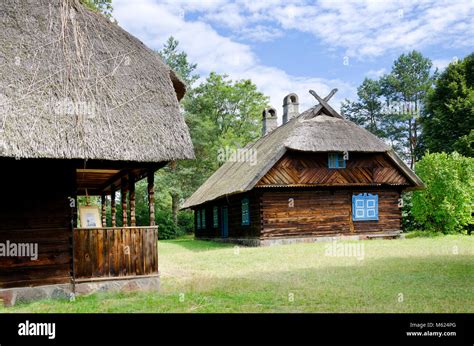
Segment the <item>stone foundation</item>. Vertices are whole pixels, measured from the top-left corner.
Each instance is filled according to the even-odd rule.
[[[213,241],[227,243],[231,243],[251,247],[266,246],[283,245],[301,243],[326,242],[331,241],[357,240],[376,239],[390,239],[404,237],[400,232],[389,232],[385,233],[369,234],[345,235],[324,236],[314,237],[292,237],[268,239],[250,238],[196,238],[199,240]]]
[[[87,295],[98,292],[119,292],[142,291],[158,291],[160,284],[159,275],[153,276],[118,279],[98,279],[90,281],[86,281],[76,282],[74,293],[72,283],[64,284],[47,285],[43,286],[0,289],[0,302],[3,301],[4,306],[9,307],[19,303],[29,302],[44,299],[58,299],[73,300],[76,295]]]

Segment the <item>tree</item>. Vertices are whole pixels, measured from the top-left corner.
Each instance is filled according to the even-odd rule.
[[[268,106],[268,98],[258,91],[256,85],[249,80],[232,81],[225,75],[211,73],[207,79],[192,91],[190,102],[185,103],[187,121],[192,131],[193,142],[196,154],[199,158],[197,167],[204,180],[223,163],[218,161],[218,150],[226,148],[241,148],[261,135],[261,114],[263,109]]]
[[[353,102],[346,99],[341,106],[341,113],[350,120],[363,127],[377,136],[386,139],[397,152],[403,153],[403,147],[401,146],[402,138],[399,128],[397,117],[390,113],[386,112],[384,105],[381,81],[366,78],[357,90],[358,101]]]
[[[404,146],[412,169],[414,168],[415,162],[420,153],[418,137],[420,132],[420,123],[419,118],[427,94],[432,87],[434,79],[430,72],[432,65],[431,59],[425,58],[420,52],[413,51],[407,54],[403,54],[394,62],[391,72],[381,79],[382,91],[390,110],[396,110],[390,114],[395,118],[395,124],[399,129],[400,137]]]
[[[189,62],[188,57],[186,53],[178,50],[179,41],[178,41],[171,35],[162,49],[158,53],[166,63],[169,67],[170,66],[185,83],[189,89],[193,84],[193,83],[199,79],[199,75],[194,73],[197,67],[197,64]]]
[[[474,159],[461,156],[461,155],[455,152],[451,154],[443,153],[428,153],[418,163],[416,167],[416,172],[426,185],[426,189],[413,192],[413,207],[412,211],[416,221],[426,229],[446,233],[460,232],[464,230],[471,230],[474,223],[472,215],[474,200]]]
[[[171,210],[172,220],[177,235],[178,231],[178,215],[180,200],[185,196],[189,194],[189,187],[194,185],[189,185],[189,181],[194,174],[193,165],[183,161],[181,162],[173,162],[163,170],[157,174],[157,186],[168,191],[171,197]],[[199,79],[199,75],[194,73],[198,65],[189,61],[186,53],[178,50],[179,42],[172,36],[168,38],[163,48],[158,53],[166,64],[172,68],[183,81],[186,85],[188,91],[183,100],[183,104],[187,102],[191,93],[192,85]],[[190,128],[191,135],[193,133],[192,128]]]
[[[459,62],[452,62],[439,77],[436,82],[434,90],[429,93],[426,106],[426,112],[422,118],[423,134],[423,142],[426,149],[432,152],[450,152],[457,151],[467,156],[473,156],[474,126],[474,54],[471,54]]]
[[[81,0],[81,3],[85,5],[88,8],[96,12],[98,12],[102,14],[106,17],[110,19],[112,19],[112,13],[113,9],[112,4],[112,0]]]
[[[362,84],[357,89],[358,101],[352,102],[346,99],[341,106],[341,113],[350,120],[363,127],[375,134],[379,133],[379,130],[382,119],[382,102],[380,98],[382,94],[382,90],[379,82],[373,79],[365,78]]]
[[[159,53],[163,59],[181,78],[188,86],[188,91],[182,102],[183,111],[192,139],[197,160],[178,161],[172,163],[157,173],[156,178],[157,189],[168,192],[171,197],[171,217],[177,234],[179,228],[192,228],[192,219],[187,212],[178,212],[180,203],[185,198],[189,197],[222,163],[218,161],[218,150],[225,147],[234,148],[242,147],[259,136],[261,132],[261,113],[268,103],[268,98],[258,91],[256,86],[249,80],[231,81],[227,76],[211,73],[209,77],[198,86],[193,87],[199,76],[193,73],[197,66],[189,62],[186,53],[178,50],[179,42],[170,37],[164,47]],[[183,224],[179,225],[181,219]]]

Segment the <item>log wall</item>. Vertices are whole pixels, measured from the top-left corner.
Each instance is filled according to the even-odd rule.
[[[337,189],[312,190],[289,189],[277,191],[263,191],[262,196],[262,238],[283,237],[327,236],[340,235],[354,235],[364,233],[380,233],[401,230],[401,210],[398,206],[398,200],[400,196],[400,192],[388,189],[365,188],[360,190],[348,189],[341,190]],[[379,221],[352,221],[352,195],[365,192],[379,195]],[[293,207],[290,206],[290,199],[293,199]]]
[[[209,203],[204,204],[197,209],[194,209],[196,216],[196,210],[200,210],[204,208],[206,212],[206,229],[197,229],[197,218],[195,215],[195,234],[197,238],[221,238],[222,216],[222,207],[227,205],[228,211],[228,238],[255,238],[260,236],[261,225],[260,214],[260,194],[253,192],[250,193],[241,194],[219,199]],[[249,198],[250,225],[242,225],[241,210],[241,202],[243,198]],[[219,227],[213,227],[213,207],[218,206]]]
[[[71,255],[71,222],[73,210],[69,205],[68,196],[74,196],[75,176],[75,168],[69,163],[58,160],[26,160],[0,159],[0,179],[2,183],[0,191],[0,242],[5,244],[7,240],[16,243],[38,243],[39,258],[35,260],[23,257],[0,257],[0,288],[28,286],[70,282],[72,266]]]

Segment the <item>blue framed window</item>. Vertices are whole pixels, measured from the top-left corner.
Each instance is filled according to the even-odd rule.
[[[218,228],[219,224],[218,223],[218,208],[219,207],[215,206],[213,208],[213,226],[214,228]]]
[[[244,198],[241,202],[242,206],[242,225],[250,225],[249,206],[249,200],[248,198]]]
[[[204,229],[206,229],[206,216],[205,209],[204,207],[201,211],[201,227]]]
[[[341,153],[328,153],[328,167],[331,168],[346,168],[346,162],[344,159],[344,155]]]
[[[378,220],[378,195],[376,194],[373,195],[368,193],[363,193],[356,195],[352,195],[352,215],[353,221],[361,221]]]
[[[200,228],[201,230],[201,210],[196,210],[196,221],[198,231]]]

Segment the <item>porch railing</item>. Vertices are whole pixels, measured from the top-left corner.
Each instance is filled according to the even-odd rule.
[[[136,226],[134,227],[78,228],[74,229],[74,273],[75,279],[109,278],[123,277],[158,274],[158,252],[157,248],[158,236],[158,226]]]

